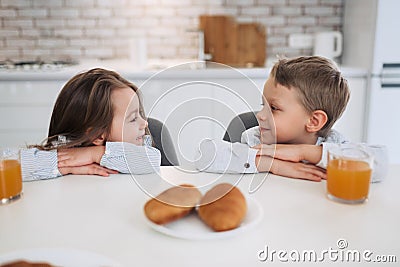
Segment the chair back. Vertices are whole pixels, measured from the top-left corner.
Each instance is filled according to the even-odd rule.
[[[256,118],[256,112],[247,112],[238,115],[232,119],[228,126],[228,127],[223,138],[223,140],[234,143],[236,142],[240,142],[242,133],[246,130],[253,127],[258,126],[258,122]]]
[[[160,121],[156,119],[152,118],[148,118],[148,127],[154,142],[156,148],[160,150],[161,154],[161,166],[175,166],[179,165],[179,163],[172,140],[171,136],[166,126]]]

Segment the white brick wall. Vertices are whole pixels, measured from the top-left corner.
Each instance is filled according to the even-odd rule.
[[[63,59],[67,57],[77,60],[88,58],[129,58],[129,39],[139,32],[147,37],[148,53],[149,58],[196,59],[197,53],[197,34],[189,31],[198,28],[198,16],[202,14],[233,15],[238,22],[256,22],[264,24],[267,31],[267,57],[273,57],[277,54],[291,56],[311,53],[311,49],[294,49],[288,47],[288,36],[292,33],[310,33],[329,30],[342,30],[343,0],[84,0],[0,0],[0,61],[5,59],[20,60],[30,60],[39,57],[46,59]]]
[[[62,0],[50,0],[52,1],[46,0],[34,0],[33,2],[32,0],[33,6],[34,7],[61,7],[64,1]]]
[[[32,17],[39,18],[46,17],[48,14],[47,10],[43,8],[37,8],[33,9],[34,8],[30,9],[26,9],[18,10],[17,15],[19,17],[25,18],[26,17],[30,18]]]
[[[13,9],[2,8],[1,10],[0,8],[0,17],[4,18],[7,17],[14,17],[12,18],[16,17],[16,11]]]

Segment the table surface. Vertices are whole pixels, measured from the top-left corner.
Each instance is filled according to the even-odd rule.
[[[366,203],[357,205],[347,205],[334,202],[326,198],[326,182],[313,182],[263,174],[249,175],[222,175],[207,173],[194,173],[174,167],[162,167],[160,174],[136,176],[118,174],[107,177],[71,175],[56,179],[24,183],[23,196],[20,200],[0,207],[0,256],[24,250],[46,248],[72,249],[93,252],[114,260],[124,266],[219,266],[227,264],[231,266],[255,266],[281,264],[283,260],[293,264],[297,254],[313,250],[324,264],[337,264],[336,259],[343,265],[350,266],[346,259],[341,261],[340,255],[348,251],[359,251],[372,260],[387,260],[391,254],[400,262],[400,196],[398,191],[400,187],[400,165],[390,166],[388,175],[382,183],[371,184],[369,199]],[[203,192],[213,185],[227,181],[237,184],[241,191],[261,205],[263,212],[262,220],[255,226],[231,236],[209,240],[191,240],[172,237],[156,231],[149,226],[143,212],[143,206],[151,194],[158,193],[172,184],[191,183],[200,187]],[[247,193],[252,178],[260,181],[265,178],[265,182],[253,193]],[[309,266],[309,262],[303,260],[295,264]]]

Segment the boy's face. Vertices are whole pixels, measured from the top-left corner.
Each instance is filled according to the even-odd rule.
[[[112,122],[111,132],[108,141],[121,142],[125,142],[132,143],[138,145],[143,145],[143,137],[145,134],[145,129],[148,125],[146,120],[143,119],[139,113],[139,100],[137,95],[131,88],[127,87],[126,88],[116,89],[112,90],[111,96],[113,107],[114,116]]]
[[[309,143],[309,134],[306,130],[306,125],[310,118],[310,114],[305,109],[301,103],[298,95],[297,90],[288,88],[279,84],[275,84],[274,78],[268,78],[264,86],[263,95],[263,107],[261,111],[257,113],[257,118],[259,123],[260,129],[261,143],[266,144],[280,143],[287,144],[294,144]]]

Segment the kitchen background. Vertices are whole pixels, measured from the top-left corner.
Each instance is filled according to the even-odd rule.
[[[129,40],[136,35],[144,35],[146,39],[148,57],[162,59],[196,59],[198,52],[198,35],[192,31],[198,28],[200,14],[232,15],[238,23],[256,22],[265,26],[267,37],[267,57],[274,57],[278,54],[287,56],[312,55],[312,48],[302,49],[289,47],[289,35],[293,33],[312,33],[333,30],[342,31],[344,0],[84,0],[0,0],[0,60],[34,60],[39,58],[43,60],[88,59],[127,59],[130,52]]]
[[[322,47],[343,45],[341,57],[335,58],[351,87],[351,99],[344,114],[334,127],[352,140],[387,145],[391,162],[400,162],[400,142],[392,138],[400,134],[400,125],[387,120],[392,114],[399,114],[400,56],[400,39],[396,31],[400,26],[400,18],[397,13],[400,8],[400,1],[394,0],[135,0],[0,0],[0,122],[0,145],[36,144],[45,137],[53,104],[58,92],[69,78],[78,72],[96,66],[118,70],[125,77],[141,87],[151,77],[152,83],[143,89],[146,114],[166,123],[182,155],[190,157],[195,143],[203,137],[222,138],[224,131],[219,124],[201,125],[202,132],[198,130],[200,126],[194,123],[186,127],[186,134],[181,134],[181,126],[196,116],[208,116],[216,119],[225,127],[236,114],[250,110],[259,110],[260,93],[268,73],[268,68],[277,55],[292,56],[316,54],[318,32],[341,31],[343,39],[323,43]],[[191,64],[188,71],[172,71],[156,76],[152,76],[165,66],[200,58],[199,15],[229,15],[238,23],[260,23],[266,30],[266,42],[267,66],[263,68],[243,68],[239,70],[246,78],[216,68],[193,69]],[[246,107],[233,95],[228,95],[217,88],[187,88],[165,100],[158,110],[149,113],[154,102],[170,88],[189,81],[211,79],[217,84],[222,84],[245,99]],[[148,64],[134,66],[132,58],[134,44],[137,36],[145,36]],[[203,98],[219,100],[215,108],[204,109],[204,103],[198,103],[197,110],[194,105],[184,106],[186,99],[196,100]],[[50,61],[74,60],[80,64],[71,66]],[[53,64],[27,64],[17,61],[31,61],[38,59]],[[232,104],[234,112],[222,112],[221,107],[227,103]],[[159,64],[149,61],[162,60]],[[293,36],[303,36],[294,40]],[[246,41],[250,38],[239,38]],[[253,47],[246,51],[254,51]]]

